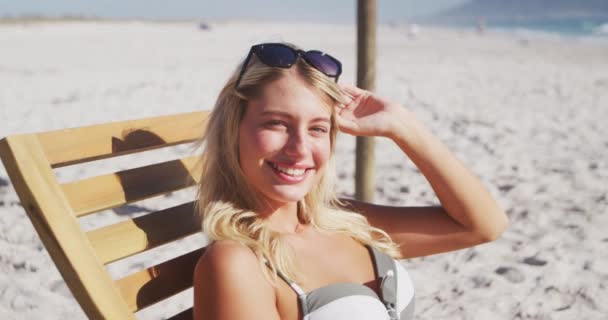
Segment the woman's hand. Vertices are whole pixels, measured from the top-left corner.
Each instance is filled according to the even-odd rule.
[[[341,131],[351,134],[368,136],[375,135],[388,137],[392,139],[418,168],[429,182],[442,205],[442,209],[422,208],[414,209],[405,207],[389,209],[367,204],[367,209],[360,207],[369,220],[388,232],[397,243],[404,244],[402,254],[406,257],[420,256],[462,248],[496,239],[508,226],[508,218],[479,179],[454,156],[448,148],[409,111],[400,105],[381,98],[368,91],[351,86],[341,86],[346,95],[352,96],[352,100],[337,110],[337,121]],[[408,249],[414,243],[416,250]]]
[[[404,108],[400,105],[382,98],[368,91],[349,85],[341,85],[341,87],[347,97],[351,99],[348,103],[337,107],[337,122],[341,131],[356,136],[382,136],[392,138],[399,129],[407,124],[408,120],[414,117]]]

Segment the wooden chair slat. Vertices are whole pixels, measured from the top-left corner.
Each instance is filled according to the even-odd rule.
[[[116,281],[115,283],[125,301],[133,313],[142,309],[191,287],[193,283],[193,276],[195,265],[205,249],[201,248],[191,252],[162,263],[155,266],[132,274]]]
[[[193,308],[189,308],[189,309],[183,311],[167,319],[168,320],[192,320],[193,318]]]
[[[190,187],[201,178],[196,166],[199,155],[63,184],[59,184],[52,169],[59,167],[195,141],[203,132],[209,112],[190,113],[97,125],[51,132],[10,136],[0,141],[0,156],[24,208],[51,257],[74,296],[87,316],[92,319],[135,319],[135,312],[192,286],[194,268],[204,248],[197,250],[115,281],[108,272],[104,264],[168,243],[200,231],[200,223],[191,202],[85,233],[77,217]],[[171,319],[192,319],[192,308],[174,315]]]
[[[123,171],[63,184],[61,186],[76,216],[78,217],[103,210],[113,208],[191,186],[200,179],[195,167],[198,156],[185,158]]]
[[[92,319],[136,319],[121,297],[108,272],[96,257],[94,251],[66,199],[46,158],[36,135],[16,135],[0,140],[0,155],[23,206],[37,232],[66,283],[88,317]]]
[[[111,225],[87,232],[87,235],[100,260],[105,264],[163,245],[200,231],[201,227],[199,220],[195,215],[194,210],[194,202],[189,202],[184,204]]]
[[[118,122],[61,130],[39,133],[38,137],[47,158],[53,168],[84,162],[112,157],[125,154],[149,150],[194,141],[200,137],[209,112],[193,112],[183,114],[162,116],[144,119]]]

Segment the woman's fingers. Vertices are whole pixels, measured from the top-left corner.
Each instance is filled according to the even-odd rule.
[[[341,83],[340,87],[342,91],[343,95],[352,100],[363,93],[365,92],[355,86],[347,85],[342,85]]]
[[[338,114],[336,118],[337,123],[340,131],[351,134],[356,131],[357,127],[356,123],[348,119],[343,117],[339,114]]]
[[[366,93],[366,91],[355,86],[346,84],[341,84],[340,86],[342,89],[344,91],[351,95],[355,96]]]
[[[361,100],[366,96],[362,95],[355,95],[350,101],[343,105],[343,109],[353,110],[356,109],[361,102]]]
[[[351,99],[353,99],[353,95],[345,90],[342,90],[343,97],[344,96],[345,96]]]
[[[345,95],[352,99],[351,101],[353,101],[359,98],[367,97],[372,95],[372,93],[366,90],[364,90],[348,84],[341,84],[340,86]]]

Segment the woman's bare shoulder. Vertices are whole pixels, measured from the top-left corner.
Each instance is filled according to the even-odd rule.
[[[257,258],[249,248],[235,241],[223,240],[214,242],[207,247],[204,254],[200,258],[194,270],[194,319],[239,319],[246,316],[257,315],[263,318],[273,319],[278,317],[275,303],[276,299],[274,289],[266,280],[263,274]],[[239,301],[238,306],[233,301]]]
[[[203,276],[207,275],[221,281],[223,276],[233,275],[237,276],[244,273],[250,276],[257,273],[261,273],[258,261],[253,251],[244,245],[236,241],[230,240],[221,240],[213,242],[205,248],[204,254],[200,257],[195,269],[195,276]]]
[[[228,267],[233,262],[257,264],[257,259],[254,253],[246,246],[234,240],[220,240],[218,241],[214,241],[205,248],[205,253],[200,257],[199,263],[209,263],[213,265],[219,264],[224,267]]]

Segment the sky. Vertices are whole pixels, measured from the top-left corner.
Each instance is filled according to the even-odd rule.
[[[13,17],[27,15],[57,16],[74,15],[96,16],[106,18],[134,18],[157,19],[202,19],[213,20],[236,19],[253,19],[314,21],[325,22],[352,22],[355,17],[357,0],[219,0],[64,0],[0,0],[0,17]],[[381,22],[388,22],[404,20],[410,17],[424,15],[467,2],[467,0],[377,0],[377,19]]]

